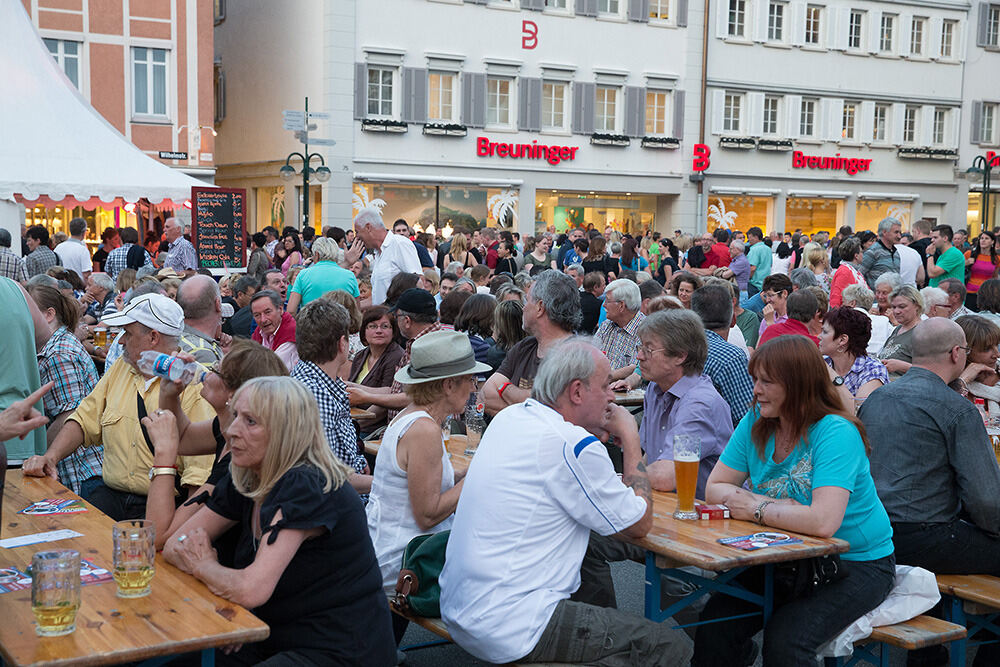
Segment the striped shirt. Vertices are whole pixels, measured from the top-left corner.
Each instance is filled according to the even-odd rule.
[[[624,328],[609,319],[604,320],[597,329],[595,336],[600,343],[600,347],[607,357],[614,371],[637,363],[637,352],[641,342],[636,332],[639,325],[645,318],[644,314],[636,311],[636,314]]]
[[[197,269],[198,263],[195,249],[191,242],[182,236],[169,245],[166,259],[164,263],[164,267],[171,268],[180,273],[188,269]]]
[[[8,248],[0,248],[0,277],[5,277],[18,282],[26,282],[28,277],[24,259],[16,255]]]

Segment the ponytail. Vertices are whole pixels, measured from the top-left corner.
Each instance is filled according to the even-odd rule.
[[[67,296],[57,289],[47,285],[29,285],[26,289],[41,310],[53,309],[60,324],[66,327],[71,333],[75,331],[80,315],[80,308],[77,302]]]

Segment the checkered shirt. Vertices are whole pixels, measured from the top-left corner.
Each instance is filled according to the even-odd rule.
[[[708,353],[704,367],[703,373],[709,376],[720,395],[730,406],[733,425],[736,426],[748,410],[753,400],[753,382],[748,372],[748,360],[746,354],[738,347],[728,342],[713,331],[706,330]]]
[[[163,267],[171,268],[180,273],[187,269],[197,269],[197,257],[195,249],[191,242],[182,236],[169,245],[167,256]]]
[[[856,395],[861,386],[872,380],[878,380],[884,385],[889,383],[888,371],[883,363],[877,359],[869,356],[864,355],[856,358],[849,372],[843,376],[844,383],[852,395]],[[832,368],[834,363],[829,356],[825,356],[823,360]]]
[[[303,384],[315,397],[319,410],[321,420],[331,449],[338,459],[359,473],[364,473],[367,465],[365,458],[358,450],[356,430],[350,416],[350,405],[345,383],[339,378],[329,376],[313,362],[300,360],[293,369],[291,376]]]
[[[127,260],[128,250],[135,244],[126,243],[121,246],[111,251],[108,255],[105,265],[105,271],[112,280],[116,280],[119,273],[127,267]],[[144,266],[152,264],[151,258],[148,252],[144,250]]]
[[[40,245],[25,258],[25,264],[29,277],[45,273],[48,269],[60,265],[59,257],[50,249],[46,246]]]
[[[65,412],[74,410],[83,398],[93,390],[99,379],[95,366],[82,344],[66,327],[60,327],[54,333],[38,355],[39,372],[42,384],[54,381],[54,386],[43,398],[44,413],[51,419]],[[103,460],[103,446],[81,447],[57,464],[59,480],[78,494],[83,481],[102,474]]]
[[[597,329],[595,336],[608,359],[614,371],[637,363],[637,352],[641,342],[636,332],[639,325],[645,318],[644,314],[636,311],[636,314],[628,324],[623,328],[609,319],[604,320]]]
[[[17,282],[25,282],[28,278],[27,272],[23,258],[16,255],[8,248],[0,248],[0,276],[8,278]]]

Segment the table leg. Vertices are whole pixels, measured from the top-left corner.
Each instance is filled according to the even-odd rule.
[[[764,571],[763,612],[763,619],[765,628],[768,623],[773,611],[773,576],[774,568],[773,564],[764,564]]]
[[[211,648],[201,650],[201,667],[215,667],[215,649]]]
[[[764,607],[766,602],[764,596],[754,593],[731,581],[747,568],[738,568],[720,573],[714,578],[708,578],[693,574],[682,569],[672,568],[661,569],[656,567],[654,554],[648,551],[646,555],[645,606],[645,617],[656,622],[661,622],[692,604],[702,596],[718,592],[745,600]],[[698,588],[666,609],[661,609],[661,577],[665,573],[679,580],[695,584]],[[761,613],[754,612],[716,619],[708,622],[716,623]],[[699,625],[699,622],[683,626]]]

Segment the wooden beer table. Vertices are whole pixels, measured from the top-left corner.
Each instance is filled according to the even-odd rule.
[[[375,416],[375,414],[366,409],[357,407],[350,407],[350,419],[357,419],[370,418]]]
[[[472,459],[464,453],[467,441],[467,436],[463,434],[452,434],[446,444],[446,448],[449,454],[452,465],[455,472],[464,474],[467,471]],[[365,453],[371,456],[376,456],[380,448],[381,440],[369,440],[364,442]]]
[[[846,541],[833,538],[818,538],[738,520],[677,520],[672,515],[676,507],[676,494],[653,491],[654,517],[653,526],[646,537],[630,541],[646,550],[645,616],[654,621],[661,622],[694,603],[704,595],[719,592],[761,605],[765,626],[773,609],[773,565],[778,563],[847,552],[849,546]],[[717,543],[720,538],[742,536],[765,531],[782,533],[800,539],[802,543],[780,546],[770,546],[752,552]],[[682,599],[665,609],[661,609],[661,574],[699,586]],[[748,568],[763,565],[765,586],[762,594],[754,593],[733,582],[734,578]],[[693,567],[716,573],[715,577],[705,577],[681,568]]]
[[[626,407],[643,406],[645,394],[645,389],[634,389],[627,392],[614,392],[614,403]]]
[[[214,665],[214,648],[259,641],[268,637],[269,627],[242,607],[212,594],[201,582],[170,565],[158,554],[149,596],[132,599],[117,598],[114,581],[83,586],[75,632],[61,637],[37,637],[29,588],[0,594],[0,652],[6,665],[83,666],[145,661],[147,665],[161,665],[166,657],[200,650],[203,667]],[[103,569],[112,570],[112,519],[86,502],[87,513],[33,516],[17,513],[30,504],[48,498],[80,499],[65,487],[50,478],[22,477],[21,470],[8,470],[3,498],[2,539],[68,528],[83,536],[0,550],[0,568],[15,567],[24,572],[34,553],[40,551],[74,549]]]

